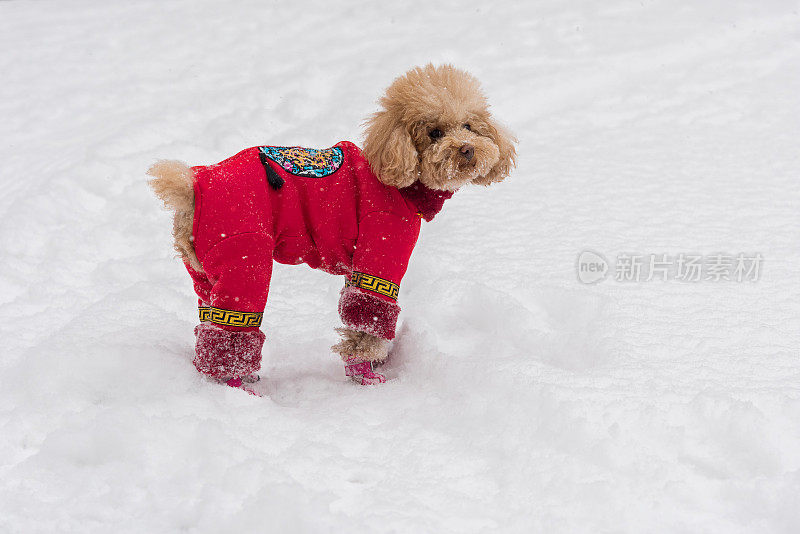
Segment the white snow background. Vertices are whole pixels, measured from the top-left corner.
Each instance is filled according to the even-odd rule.
[[[587,532],[800,532],[800,157],[800,20],[797,2],[556,1],[516,2],[108,2],[0,1],[0,532]],[[196,307],[189,278],[171,251],[170,218],[146,187],[145,169],[160,157],[208,165],[258,143],[326,147],[344,138],[360,142],[360,124],[394,76],[426,61],[455,63],[481,78],[496,114],[520,137],[518,168],[506,183],[460,191],[423,231],[401,290],[402,320],[385,387],[363,388],[349,383],[331,352],[340,279],[302,267],[276,266],[263,326],[267,338],[260,399],[202,380],[191,364]],[[757,282],[578,282],[575,257],[586,248],[613,258],[619,253],[760,253],[765,261]]]

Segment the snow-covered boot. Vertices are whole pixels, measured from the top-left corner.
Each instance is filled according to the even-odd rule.
[[[373,362],[362,359],[354,355],[349,355],[344,358],[345,366],[345,372],[346,376],[351,378],[353,381],[362,385],[372,385],[386,382],[386,376],[374,372],[373,367]]]
[[[261,357],[261,350],[266,336],[260,330],[236,331],[226,330],[210,323],[202,323],[195,328],[195,333],[197,337],[194,365],[202,373],[217,381],[246,391],[255,395],[255,392],[242,384],[256,382],[259,378],[256,372],[260,367]]]

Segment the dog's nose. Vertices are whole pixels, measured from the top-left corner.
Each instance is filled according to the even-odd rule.
[[[471,161],[474,155],[474,148],[473,146],[469,144],[464,144],[460,149],[460,153],[464,156],[467,161]]]

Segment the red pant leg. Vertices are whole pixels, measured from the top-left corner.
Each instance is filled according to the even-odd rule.
[[[208,305],[213,309],[227,311],[232,313],[213,313],[209,320],[225,329],[236,331],[257,329],[260,322],[260,315],[257,321],[252,318],[252,314],[262,314],[266,303],[272,268],[273,239],[269,235],[257,233],[245,233],[225,238],[210,249],[201,261],[207,277],[212,284]],[[236,316],[237,311],[241,316]]]
[[[214,246],[201,260],[207,280],[211,285],[206,308],[201,308],[202,323],[196,327],[197,344],[194,363],[199,371],[215,378],[239,378],[260,369],[261,353],[265,335],[258,329],[266,302],[272,267],[273,240],[269,235],[257,233],[246,233],[225,238]],[[203,301],[206,286],[201,277],[193,276],[198,297]]]

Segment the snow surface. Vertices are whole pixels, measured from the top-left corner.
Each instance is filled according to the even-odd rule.
[[[506,3],[441,1],[429,3],[101,2],[0,2],[0,304],[0,532],[771,532],[800,532],[800,203],[798,141],[800,134],[800,20],[797,2],[555,1]],[[402,323],[384,388],[360,388],[348,383],[331,352],[340,279],[302,267],[277,266],[263,326],[267,339],[260,399],[201,380],[190,363],[196,311],[189,279],[170,251],[170,220],[145,186],[144,170],[157,158],[178,158],[194,164],[214,163],[246,147],[266,143],[327,147],[342,139],[359,140],[359,125],[393,77],[425,61],[456,63],[481,78],[497,113],[520,137],[518,170],[501,186],[461,191],[424,231],[401,289]],[[765,259],[759,281],[746,283],[660,281],[582,285],[574,273],[577,254],[589,248],[611,258],[622,253],[761,253]]]

